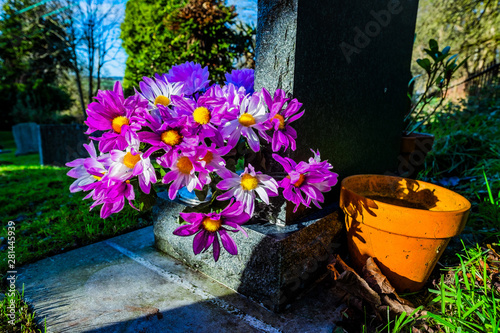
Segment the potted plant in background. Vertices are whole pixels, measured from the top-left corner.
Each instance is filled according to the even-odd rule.
[[[431,58],[418,59],[417,63],[425,72],[425,83],[422,94],[412,94],[413,88],[417,79],[422,78],[424,73],[413,77],[409,83],[410,90],[407,96],[412,100],[410,109],[406,114],[404,120],[405,124],[405,128],[403,132],[401,144],[401,154],[405,161],[407,162],[400,175],[406,177],[415,177],[423,166],[424,159],[427,154],[432,148],[434,140],[434,136],[430,134],[416,132],[422,125],[429,121],[441,106],[447,95],[448,87],[453,76],[465,61],[466,59],[457,64],[458,54],[451,55],[449,46],[440,50],[436,40],[432,39],[429,42],[429,49],[423,49]]]
[[[189,62],[174,67],[166,74],[156,74],[154,78],[144,77],[135,95],[125,98],[120,82],[116,83],[112,91],[99,91],[95,102],[90,103],[87,110],[88,117],[85,122],[89,128],[86,134],[101,132],[100,136],[90,138],[98,142],[99,156],[93,143],[84,145],[90,156],[66,164],[73,169],[67,175],[77,179],[70,187],[71,192],[90,191],[86,197],[94,200],[91,209],[101,204],[101,217],[105,218],[122,210],[127,201],[133,208],[144,208],[155,201],[156,193],[152,186],[155,182],[163,185],[170,200],[176,200],[181,189],[185,187],[190,192],[194,192],[202,202],[194,207],[187,207],[180,215],[182,224],[173,233],[179,236],[193,236],[193,251],[196,255],[212,248],[214,261],[218,261],[222,248],[232,255],[238,254],[238,247],[229,234],[246,231],[240,226],[259,213],[257,206],[270,205],[269,198],[280,195],[295,205],[295,210],[301,205],[308,207],[312,204],[320,208],[324,193],[337,183],[338,174],[331,172],[332,166],[328,161],[321,161],[319,152],[313,152],[313,156],[307,161],[296,162],[286,156],[287,149],[295,150],[297,134],[291,125],[304,114],[301,103],[289,97],[279,88],[273,95],[265,89],[253,91],[253,70],[236,70],[226,75],[226,85],[210,84],[208,68]]]

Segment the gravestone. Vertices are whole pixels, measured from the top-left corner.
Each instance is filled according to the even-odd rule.
[[[78,124],[43,124],[39,126],[39,140],[40,162],[41,165],[47,165],[64,166],[66,163],[78,158],[83,158],[88,157],[88,153],[83,146],[84,143],[88,143],[88,137],[83,133],[87,130],[87,126]]]
[[[309,148],[319,149],[323,159],[328,159],[342,178],[357,173],[383,173],[396,167],[404,115],[407,105],[406,89],[410,74],[411,53],[418,1],[351,1],[259,0],[257,38],[256,89],[265,87],[273,93],[278,87],[286,90],[303,103],[306,113],[294,126],[298,133],[296,160],[307,160],[311,155]],[[157,248],[179,259],[239,292],[257,301],[274,311],[280,311],[317,277],[326,271],[326,259],[332,252],[342,224],[338,208],[339,184],[320,210],[305,216],[280,215],[283,226],[272,224],[247,224],[243,226],[249,235],[248,239],[237,232],[235,239],[239,249],[238,255],[233,257],[225,253],[216,264],[211,257],[211,251],[195,256],[192,250],[192,240],[172,235],[181,206],[160,197],[154,212],[155,243]]]
[[[259,12],[257,32],[256,89],[264,87],[271,91],[281,88],[289,92],[303,104],[305,115],[293,125],[298,134],[296,158],[301,161],[311,156],[310,149],[320,149],[321,157],[330,161],[341,179],[351,175],[365,173],[380,174],[397,169],[399,151],[404,115],[408,108],[407,85],[411,78],[410,67],[418,4],[418,0],[379,0],[375,1],[353,0],[335,1],[331,0],[317,1],[294,0],[272,1],[259,0]],[[338,200],[340,187],[336,187],[329,198],[330,202]]]
[[[12,131],[16,146],[16,156],[33,153],[39,153],[39,145],[38,124],[31,122],[29,123],[21,123],[13,126]]]

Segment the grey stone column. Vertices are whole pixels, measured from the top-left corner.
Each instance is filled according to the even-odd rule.
[[[404,114],[408,108],[407,85],[411,77],[410,67],[418,4],[418,0],[379,0],[375,1],[355,0],[259,0],[256,67],[256,88],[265,87],[270,90],[282,87],[304,104],[305,115],[292,126],[298,131],[298,144],[297,159],[307,159],[311,154],[309,149],[320,149],[322,158],[331,162],[341,179],[353,174],[368,173],[380,174],[396,170]],[[337,201],[339,185],[328,200]]]

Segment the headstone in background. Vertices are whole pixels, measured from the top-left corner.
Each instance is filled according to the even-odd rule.
[[[63,166],[68,162],[78,158],[88,157],[88,153],[83,146],[84,143],[88,143],[88,138],[84,133],[88,126],[77,124],[71,124],[57,125],[51,124],[45,125],[39,125],[40,159],[40,165],[48,165]]]
[[[410,68],[418,4],[418,0],[340,0],[307,1],[297,0],[259,0],[256,67],[256,88],[265,87],[272,92],[277,88],[285,89],[301,102],[307,113],[293,125],[298,134],[298,150],[296,156],[299,161],[311,157],[310,148],[320,150],[322,158],[330,160],[340,177],[339,181],[349,175],[366,173],[379,174],[396,170],[404,115],[408,108],[407,86],[411,77]],[[336,186],[328,199],[332,202],[338,200],[340,186]]]
[[[16,146],[16,156],[33,153],[39,153],[39,140],[38,127],[39,125],[33,122],[29,123],[21,123],[13,126],[12,131]]]

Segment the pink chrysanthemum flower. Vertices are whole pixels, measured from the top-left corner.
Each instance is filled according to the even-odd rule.
[[[220,146],[223,145],[223,139],[216,126],[218,124],[220,124],[222,116],[218,110],[208,103],[206,103],[208,97],[200,96],[197,101],[187,98],[173,96],[173,101],[176,105],[175,110],[178,116],[179,117],[186,117],[186,126],[192,128],[195,134],[199,135],[200,139],[206,138],[210,138]]]
[[[236,119],[239,113],[241,103],[247,94],[244,87],[237,88],[236,86],[231,83],[222,87],[218,85],[211,86],[202,97],[206,98],[205,103],[212,105],[217,112],[221,117],[220,122],[213,122],[219,126],[224,124],[228,121]]]
[[[142,92],[137,92],[140,96],[148,100],[150,110],[156,109],[158,105],[161,105],[167,107],[172,104],[172,96],[176,96],[181,95],[183,86],[182,82],[169,83],[164,73],[161,77],[159,74],[155,74],[155,80],[147,77],[143,77],[143,81],[139,82],[139,86]]]
[[[224,179],[217,184],[217,188],[228,191],[217,197],[218,200],[227,200],[233,197],[239,202],[243,203],[245,208],[245,212],[252,216],[254,211],[255,206],[254,202],[257,194],[265,203],[269,205],[269,196],[278,196],[278,184],[272,177],[255,171],[253,166],[249,164],[241,175],[229,171],[224,175]]]
[[[124,181],[129,180],[135,176],[138,176],[139,185],[142,191],[148,195],[150,192],[151,184],[155,184],[157,180],[155,171],[150,161],[149,157],[145,158],[141,152],[135,153],[129,149],[125,151],[113,150],[109,153],[112,161],[108,171],[108,178],[115,180]]]
[[[84,190],[88,190],[88,185],[92,184],[100,180],[107,171],[110,163],[109,156],[105,155],[97,156],[94,144],[92,141],[89,145],[85,144],[83,145],[91,157],[85,158],[80,158],[70,162],[66,163],[66,166],[74,168],[67,173],[68,176],[76,179],[70,186],[70,192],[72,193]]]
[[[93,137],[91,138],[99,142],[99,150],[104,153],[114,149],[122,150],[131,145],[139,147],[140,142],[136,132],[142,128],[138,121],[146,111],[147,102],[141,99],[137,96],[133,96],[126,99],[124,97],[122,88],[120,83],[116,82],[112,91],[99,91],[96,98],[97,102],[90,103],[87,110],[88,119],[84,123],[90,127],[85,134],[90,134],[96,131],[108,131],[98,138]]]
[[[273,158],[280,163],[288,174],[284,179],[279,182],[279,186],[283,188],[283,196],[289,201],[295,204],[294,212],[296,212],[301,203],[306,207],[310,207],[311,202],[320,209],[319,202],[324,202],[324,197],[322,193],[330,191],[332,186],[336,185],[338,180],[338,174],[329,171],[334,167],[326,161],[320,163],[317,159],[312,165],[303,161],[297,164],[292,159],[273,154]]]
[[[300,118],[304,113],[304,111],[297,113],[302,105],[295,99],[291,100],[287,98],[285,93],[282,89],[277,89],[274,95],[274,99],[272,99],[270,93],[263,87],[262,92],[265,101],[270,111],[269,119],[274,130],[272,141],[272,148],[274,152],[278,152],[283,145],[286,150],[290,144],[292,150],[296,151],[296,144],[297,132],[289,125],[294,121]],[[283,109],[285,105],[287,106]]]
[[[200,162],[203,157],[198,155],[196,150],[189,152],[180,154],[175,151],[170,157],[165,155],[157,159],[157,162],[163,167],[171,169],[168,173],[167,172],[161,181],[166,184],[173,182],[172,183],[169,188],[168,192],[170,200],[174,200],[178,192],[182,187],[186,187],[189,192],[191,192],[195,189],[200,190],[211,181],[210,177],[199,178],[195,172],[202,172],[205,170]]]
[[[104,180],[104,179],[96,183],[96,186],[92,190],[84,199],[92,198],[94,201],[90,208],[91,210],[98,205],[102,205],[100,213],[100,217],[104,219],[108,217],[113,213],[117,213],[124,208],[125,200],[127,200],[130,206],[135,209],[138,210],[131,202],[135,199],[135,195],[133,187],[129,181],[114,181],[110,179]]]
[[[235,147],[241,135],[245,137],[251,149],[255,152],[260,151],[260,142],[259,137],[253,130],[257,130],[260,136],[267,141],[269,141],[269,136],[264,132],[268,129],[265,123],[268,120],[269,114],[267,114],[265,108],[258,95],[254,95],[244,98],[239,109],[239,114],[236,119],[231,120],[225,123],[221,131],[223,137],[228,140],[228,146]]]
[[[219,213],[212,212],[207,214],[201,213],[180,213],[181,217],[189,224],[180,225],[173,233],[178,236],[188,236],[195,235],[193,242],[193,251],[195,255],[207,250],[213,245],[213,256],[215,261],[219,260],[220,249],[219,237],[225,250],[232,255],[238,255],[237,245],[227,232],[236,232],[241,231],[248,237],[247,233],[243,229],[241,225],[248,221],[250,216],[243,212],[243,207],[241,203],[237,202],[233,204],[233,199],[227,207]]]
[[[196,153],[199,157],[200,164],[203,168],[203,170],[199,172],[199,176],[200,180],[204,183],[210,183],[210,173],[215,172],[220,175],[224,175],[230,171],[225,168],[226,162],[222,157],[224,155],[229,151],[228,147],[216,148],[214,144],[209,147],[205,146],[207,145],[202,145],[196,148]]]
[[[210,82],[209,77],[208,67],[202,68],[200,64],[196,64],[193,62],[187,62],[180,65],[176,65],[172,67],[168,73],[164,77],[170,82],[182,82],[183,86],[182,93],[188,95],[192,95],[197,92],[204,89],[208,86]]]

